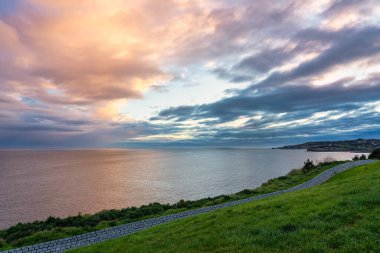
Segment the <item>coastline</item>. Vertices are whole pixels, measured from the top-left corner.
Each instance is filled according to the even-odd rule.
[[[367,155],[371,153],[373,151],[371,150],[348,150],[338,149],[334,150],[326,149],[317,149],[319,150],[314,149],[296,148],[288,148],[278,147],[274,147],[273,150],[304,150],[308,152],[332,152],[330,153],[339,152],[355,153],[360,154],[367,154]]]
[[[339,173],[358,166],[368,164],[375,162],[374,160],[363,160],[361,161],[347,162],[330,168],[319,174],[311,179],[292,187],[285,189],[272,192],[225,203],[176,213],[154,218],[146,219],[136,222],[130,223],[80,235],[77,235],[67,238],[34,244],[34,245],[11,250],[5,252],[11,253],[16,252],[28,252],[32,253],[43,252],[60,252],[85,246],[132,234],[164,223],[218,210],[224,208],[234,206],[283,194],[313,187],[321,184],[325,182],[335,175]]]
[[[354,140],[324,141],[307,142],[300,144],[282,146],[273,148],[274,149],[305,149],[310,152],[340,152],[363,153],[370,153],[374,150],[380,147],[380,139],[358,139]]]
[[[331,168],[348,161],[336,161],[332,162],[323,162],[319,164],[312,170],[305,173],[300,169],[295,169],[283,176],[269,180],[256,189],[246,189],[234,194],[205,198],[197,200],[183,200],[171,205],[167,204],[153,203],[138,207],[133,207],[117,210],[106,210],[93,214],[80,214],[76,216],[70,216],[65,218],[51,217],[44,221],[36,221],[28,223],[21,223],[4,230],[0,230],[0,240],[3,239],[12,245],[12,242],[7,240],[9,236],[14,239],[15,245],[10,248],[28,245],[30,241],[38,243],[53,239],[58,239],[120,225],[170,214],[221,204],[244,199],[287,189],[302,183]],[[30,234],[23,232],[21,237],[17,237],[18,231],[29,231]],[[8,248],[0,247],[0,251]],[[35,235],[42,235],[41,237]]]

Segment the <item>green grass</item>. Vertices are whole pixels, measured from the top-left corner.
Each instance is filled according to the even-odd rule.
[[[228,208],[206,214],[164,224],[136,234],[78,249],[70,252],[75,253],[106,252],[110,253],[117,252],[380,252],[380,161],[376,163],[357,167],[336,176],[324,184],[310,189],[286,194],[268,199]]]
[[[192,201],[186,201],[182,200],[174,205],[154,203],[137,208],[135,207],[118,210],[107,210],[91,215],[79,215],[61,219],[52,217],[44,221],[38,221],[30,223],[20,224],[10,227],[9,229],[0,231],[0,250],[24,246],[66,237],[127,223],[135,221],[168,214],[222,203],[280,190],[286,189],[306,181],[314,177],[324,171],[343,162],[326,162],[320,164],[311,170],[306,172],[302,171],[302,169],[294,170],[284,176],[270,180],[257,189],[250,190],[246,189],[240,192],[229,195],[224,195]]]

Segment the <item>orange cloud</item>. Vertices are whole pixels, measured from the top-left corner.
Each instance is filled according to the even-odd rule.
[[[145,91],[173,78],[173,74],[167,72],[167,65],[180,65],[209,59],[224,52],[230,52],[234,42],[228,43],[230,37],[245,39],[247,27],[243,20],[254,8],[248,9],[243,6],[231,8],[226,7],[225,3],[212,1],[160,0],[149,1],[115,0],[111,2],[102,0],[55,1],[45,0],[24,0],[17,7],[17,14],[5,16],[0,19],[0,46],[6,54],[1,60],[2,69],[0,73],[9,92],[38,99],[50,104],[84,106],[97,117],[114,118],[120,108],[115,110],[115,104],[124,99],[142,98]],[[257,4],[256,9],[266,9],[266,4]]]
[[[89,105],[96,115],[108,115],[100,107],[123,99],[138,98],[148,89],[172,78],[172,74],[165,71],[162,66],[171,62],[188,43],[212,30],[213,23],[207,18],[208,11],[203,1],[183,1],[179,0],[163,1],[117,1],[88,0],[72,1],[26,0],[17,5],[17,15],[8,15],[0,19],[0,46],[6,54],[1,63],[4,68],[0,71],[10,92],[25,96],[32,96],[48,103],[74,105]],[[51,90],[57,91],[52,94]]]
[[[13,76],[18,79],[19,72],[28,73],[31,79],[44,79],[49,80],[71,96],[77,96],[92,99],[122,97],[137,97],[141,87],[135,87],[132,80],[136,79],[149,81],[167,78],[167,74],[162,71],[157,60],[153,56],[157,53],[144,34],[149,33],[137,20],[124,24],[116,18],[125,7],[121,9],[121,1],[116,1],[111,4],[101,1],[53,1],[32,0],[23,2],[19,7],[17,16],[8,16],[0,25],[2,51],[8,52],[7,63],[19,69],[18,73]],[[139,17],[131,14],[130,19],[136,19]]]

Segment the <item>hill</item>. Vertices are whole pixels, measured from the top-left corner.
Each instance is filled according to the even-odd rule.
[[[359,139],[355,140],[333,141],[328,141],[310,142],[294,145],[289,145],[280,147],[274,149],[307,149],[307,151],[322,152],[340,151],[357,152],[370,153],[375,149],[380,147],[380,139]]]
[[[325,184],[307,190],[290,193],[264,200],[249,203],[161,225],[139,233],[72,251],[74,253],[111,252],[380,252],[380,202],[379,198],[380,194],[380,161],[372,164],[357,167],[336,176]]]

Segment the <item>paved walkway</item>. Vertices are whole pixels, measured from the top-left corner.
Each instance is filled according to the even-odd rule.
[[[356,166],[372,163],[374,160],[364,160],[360,161],[350,162],[337,166],[325,171],[309,181],[288,189],[256,196],[212,206],[182,212],[135,222],[83,234],[75,236],[47,242],[37,244],[7,251],[0,252],[1,253],[14,253],[18,252],[27,253],[52,253],[63,252],[67,250],[84,246],[135,233],[139,231],[144,230],[157,225],[176,220],[220,209],[245,203],[278,195],[285,193],[308,188],[321,184],[329,179],[336,174]]]

